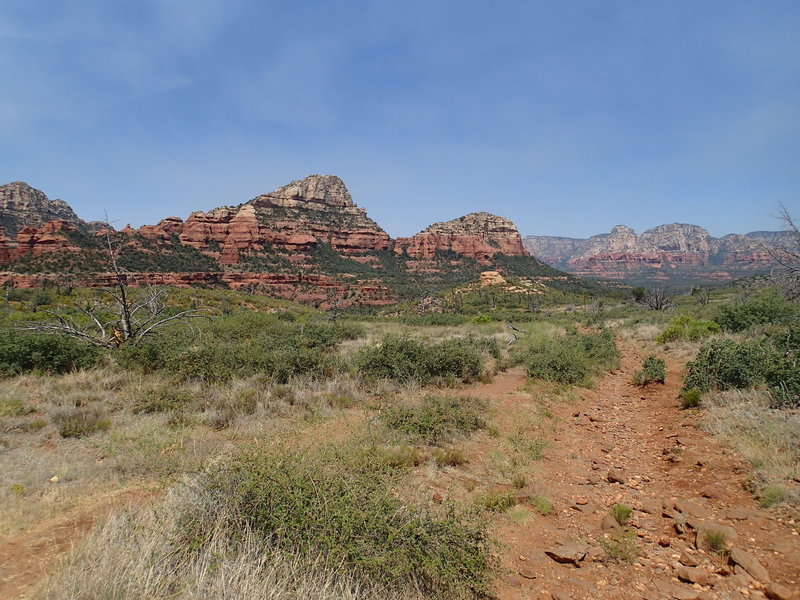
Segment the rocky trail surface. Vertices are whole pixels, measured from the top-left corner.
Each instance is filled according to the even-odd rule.
[[[635,386],[629,383],[642,358],[633,349],[622,347],[621,368],[599,380],[595,388],[583,390],[575,401],[548,404],[552,424],[542,459],[536,461],[531,482],[517,492],[516,518],[501,517],[494,531],[501,544],[502,575],[497,590],[499,600],[546,599],[707,599],[800,598],[800,540],[797,522],[759,508],[743,487],[750,468],[700,427],[701,413],[679,410],[677,398],[683,365],[669,360],[666,385]],[[529,415],[543,412],[536,390],[525,389],[524,372],[512,370],[498,377],[490,386],[475,386],[464,392],[491,397],[499,432],[508,433]],[[624,531],[608,511],[617,502],[634,508]],[[554,509],[548,516],[532,510],[537,496],[551,499]],[[467,468],[475,472],[486,471],[485,456],[472,460]],[[707,543],[723,540],[727,550],[712,552]],[[638,556],[616,561],[612,556],[638,552]]]

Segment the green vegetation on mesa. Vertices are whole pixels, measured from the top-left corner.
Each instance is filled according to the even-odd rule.
[[[490,266],[451,251],[438,251],[424,274],[415,273],[409,264],[412,260],[407,254],[396,255],[391,251],[366,251],[354,256],[341,256],[327,243],[320,241],[305,255],[301,265],[292,263],[289,251],[266,243],[261,250],[240,251],[238,264],[222,266],[218,261],[195,248],[184,244],[174,235],[165,239],[150,239],[138,234],[128,235],[120,233],[111,234],[110,238],[81,232],[65,232],[72,249],[20,257],[3,267],[7,270],[20,273],[45,275],[57,286],[92,274],[109,272],[108,243],[112,243],[117,250],[117,262],[120,268],[128,272],[205,273],[220,273],[224,271],[281,273],[303,278],[307,275],[324,275],[352,283],[353,278],[379,281],[401,299],[417,297],[422,289],[438,292],[476,280],[480,273],[488,269],[498,269],[511,278],[544,278],[552,291],[580,294],[607,294],[604,284],[582,280],[557,270],[530,256],[508,256],[501,253],[494,255]],[[208,282],[215,287],[226,287],[219,279]],[[208,247],[218,253],[221,248],[211,243]]]

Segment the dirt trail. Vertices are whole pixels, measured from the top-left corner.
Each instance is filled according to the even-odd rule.
[[[0,539],[0,597],[4,600],[15,600],[31,596],[46,573],[56,565],[60,557],[66,553],[90,531],[95,522],[106,517],[113,511],[126,506],[146,503],[153,497],[154,492],[140,489],[123,489],[93,499],[59,517],[40,522],[32,529]]]
[[[548,404],[553,417],[544,459],[535,462],[533,483],[519,491],[518,500],[524,518],[499,517],[494,533],[502,545],[501,560],[504,571],[497,589],[499,600],[591,598],[626,599],[737,599],[766,597],[763,584],[729,565],[725,558],[695,548],[696,527],[705,521],[732,527],[738,537],[734,545],[752,554],[767,570],[772,580],[793,591],[800,591],[800,543],[796,525],[757,508],[751,496],[742,489],[749,467],[698,427],[698,413],[680,410],[676,399],[681,380],[680,365],[668,359],[667,384],[642,388],[629,384],[634,370],[640,368],[642,356],[623,346],[621,368],[600,380],[595,388],[581,391],[578,401]],[[511,370],[485,386],[473,386],[464,392],[491,398],[501,436],[543,409],[536,391],[524,390],[525,378],[521,370]],[[635,507],[630,523],[632,536],[643,552],[634,562],[613,562],[600,546],[602,518],[616,501]],[[588,546],[586,557],[573,564],[560,564],[544,552],[572,542]],[[465,447],[470,456],[479,453],[466,469],[484,477],[491,468],[477,441]],[[555,506],[551,515],[541,516],[532,508],[525,512],[526,495],[546,495]],[[608,474],[614,468],[625,483],[610,483]],[[699,564],[702,571],[681,571],[682,563]],[[680,582],[677,575],[697,575],[698,583]],[[684,522],[685,533],[676,532],[675,521]]]

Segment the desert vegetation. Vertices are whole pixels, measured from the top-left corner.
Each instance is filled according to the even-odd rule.
[[[39,589],[39,598],[244,597],[278,598],[482,598],[492,593],[503,570],[498,531],[569,512],[539,480],[549,460],[578,460],[579,452],[566,453],[559,445],[575,402],[623,367],[623,354],[636,354],[619,381],[644,394],[673,385],[672,405],[696,412],[695,420],[751,464],[746,489],[765,510],[785,511],[797,506],[798,446],[797,305],[775,288],[751,286],[672,296],[673,307],[655,311],[618,295],[578,303],[515,302],[498,293],[467,291],[456,302],[445,293],[436,312],[421,312],[414,303],[379,312],[325,312],[229,290],[164,290],[165,314],[195,313],[205,315],[116,347],[24,328],[50,320],[54,312],[82,320],[81,303],[103,301],[96,291],[81,289],[36,291],[8,290],[0,319],[0,500],[4,535],[11,535],[131,489],[148,500],[103,520]],[[626,566],[640,559],[642,548],[635,512],[627,502],[614,502],[603,510],[619,527],[596,538],[599,560]],[[509,377],[523,377],[524,392],[497,411],[502,394],[480,392]],[[588,423],[598,427],[608,415],[592,415]],[[680,460],[681,447],[667,457]]]

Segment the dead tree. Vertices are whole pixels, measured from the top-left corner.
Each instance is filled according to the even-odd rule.
[[[785,207],[780,205],[781,210],[778,217],[786,225],[790,240],[776,247],[767,247],[767,251],[778,264],[772,271],[769,277],[769,281],[777,285],[790,300],[800,300],[800,227]]]
[[[642,298],[643,305],[650,310],[656,310],[660,311],[669,309],[673,306],[674,294],[664,286],[656,286],[646,290]]]
[[[83,319],[51,310],[46,311],[54,320],[49,323],[28,324],[20,329],[37,332],[60,334],[83,340],[94,345],[106,347],[118,347],[124,344],[132,344],[168,326],[188,323],[190,319],[208,316],[200,310],[192,309],[171,313],[164,301],[167,289],[144,286],[137,293],[131,294],[128,283],[128,274],[117,262],[117,249],[108,230],[105,236],[105,244],[112,276],[113,287],[101,290],[112,298],[111,304],[101,302],[96,299],[84,305],[76,307]]]

